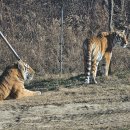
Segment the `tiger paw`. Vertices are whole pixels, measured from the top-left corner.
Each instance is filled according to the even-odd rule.
[[[96,82],[95,78],[92,78],[91,80],[91,84],[97,84],[97,80]]]
[[[105,80],[109,80],[110,78],[110,76],[103,76],[104,81]]]
[[[90,84],[90,80],[89,79],[85,79],[85,84]]]
[[[105,76],[105,79],[108,80],[111,78],[109,76]]]
[[[39,91],[35,91],[36,95],[41,95],[41,92]]]

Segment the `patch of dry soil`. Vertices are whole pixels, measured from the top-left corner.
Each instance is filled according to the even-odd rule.
[[[0,102],[0,114],[1,112],[0,121],[0,130],[104,130],[108,129],[113,130],[125,130],[130,129],[130,86],[121,84],[121,85],[111,87],[106,85],[100,85],[89,85],[87,86],[83,85],[76,88],[64,88],[60,87],[59,91],[53,91],[43,92],[41,96],[37,96],[33,97],[25,98],[18,100],[8,100]]]

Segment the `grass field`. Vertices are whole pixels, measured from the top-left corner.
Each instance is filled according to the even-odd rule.
[[[98,84],[94,85],[88,85],[84,84],[84,79],[85,79],[84,75],[68,74],[61,76],[57,75],[41,77],[37,76],[31,83],[27,85],[27,88],[33,90],[40,90],[42,93],[42,95],[33,97],[25,98],[18,100],[8,100],[0,102],[0,110],[1,114],[0,119],[0,130],[30,130],[129,130],[130,128],[130,72],[126,72],[120,71],[122,72],[115,73],[106,80],[104,77],[97,77]]]

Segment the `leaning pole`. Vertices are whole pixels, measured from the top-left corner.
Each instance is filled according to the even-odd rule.
[[[19,60],[21,59],[14,49],[13,48],[6,38],[0,30],[0,35],[5,42],[9,48],[13,53],[18,61]]]

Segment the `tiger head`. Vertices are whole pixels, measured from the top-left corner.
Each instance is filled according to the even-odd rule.
[[[124,48],[127,46],[128,42],[128,38],[126,34],[125,35],[125,31],[122,32],[118,31],[117,30],[115,38],[115,42]]]
[[[24,81],[28,81],[32,80],[35,73],[35,71],[27,64],[21,60],[20,60],[17,62],[18,68],[19,69],[24,80]]]

